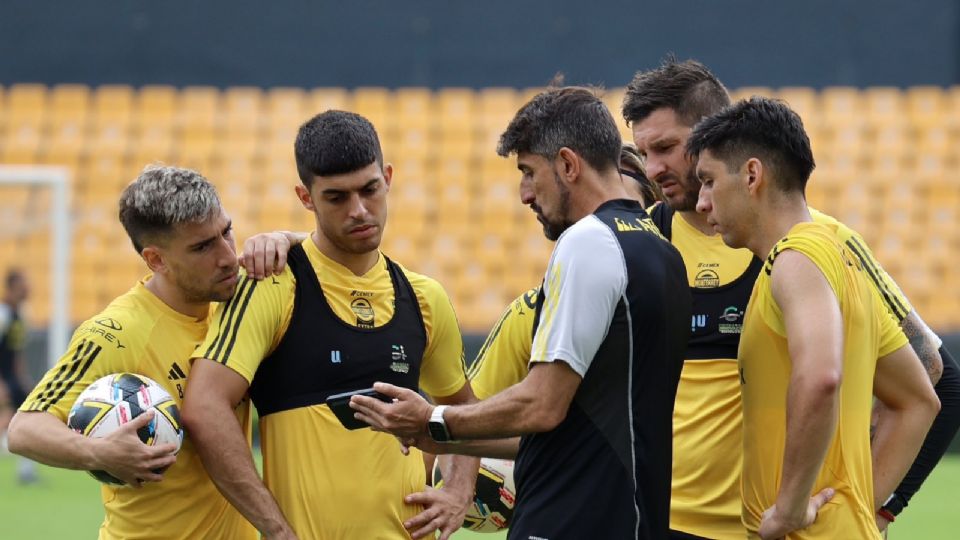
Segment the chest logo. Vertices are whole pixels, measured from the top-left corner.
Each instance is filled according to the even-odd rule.
[[[696,332],[698,328],[704,328],[707,326],[708,316],[704,314],[692,314],[691,331]]]
[[[694,288],[714,288],[719,287],[720,283],[719,275],[713,269],[704,269],[697,273],[694,280]]]
[[[341,351],[337,350],[334,350],[330,352],[330,359],[331,363],[335,363],[337,364],[341,363]]]
[[[363,297],[357,297],[350,304],[351,310],[355,313],[357,320],[357,326],[364,328],[374,328],[375,313],[370,301]]]
[[[742,319],[744,314],[743,310],[736,306],[728,306],[719,317],[721,321],[718,327],[718,331],[723,334],[740,334],[742,331]]]
[[[390,369],[395,372],[405,374],[409,372],[410,367],[403,345],[391,345],[391,360]]]
[[[122,326],[119,322],[114,319],[110,318],[100,318],[95,320],[95,323],[99,325],[110,329],[116,331],[122,331]]]

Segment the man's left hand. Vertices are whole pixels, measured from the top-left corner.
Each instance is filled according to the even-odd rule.
[[[435,531],[440,530],[439,540],[447,540],[462,524],[470,503],[472,499],[445,488],[438,489],[427,486],[424,491],[408,495],[405,499],[406,504],[420,504],[424,506],[424,511],[404,523],[404,527],[410,532],[413,539],[428,537],[433,537]]]
[[[350,405],[356,412],[355,417],[369,424],[374,430],[388,432],[402,439],[428,435],[427,426],[433,407],[422,396],[411,390],[385,383],[374,383],[374,390],[393,399],[393,403],[386,403],[375,398],[359,395],[351,397]]]

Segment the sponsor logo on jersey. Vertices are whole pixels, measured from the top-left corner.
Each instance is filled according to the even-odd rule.
[[[337,350],[333,350],[330,354],[330,359],[331,363],[337,363],[337,364],[341,363],[341,351]]]
[[[723,334],[740,334],[742,331],[742,320],[744,312],[743,310],[736,306],[728,306],[718,318],[722,321],[718,326],[718,331]]]
[[[373,328],[374,326],[375,315],[374,310],[370,302],[366,298],[358,297],[353,300],[350,305],[351,309],[355,314],[357,318],[357,326],[363,328]]]
[[[409,372],[410,366],[407,359],[403,345],[391,345],[391,357],[392,361],[390,365],[391,372],[392,371],[405,374]]]
[[[719,287],[720,283],[719,276],[716,271],[709,269],[700,270],[695,277],[694,282],[694,288],[714,288]]]
[[[354,290],[350,293],[351,298],[352,297],[364,297],[368,298],[374,296],[373,292]]]
[[[122,326],[117,320],[107,317],[99,318],[94,321],[97,325],[103,326],[115,331],[122,331]]]
[[[177,362],[174,362],[171,368],[168,373],[168,379],[172,381],[186,379],[187,377],[185,373],[178,364]]]
[[[691,327],[691,331],[695,333],[698,328],[704,328],[707,326],[708,318],[707,314],[693,314],[692,317]]]

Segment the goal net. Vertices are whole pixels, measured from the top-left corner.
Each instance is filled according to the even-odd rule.
[[[0,272],[4,277],[10,269],[19,269],[26,275],[30,284],[30,296],[25,305],[23,316],[31,328],[46,332],[46,366],[52,366],[66,347],[72,327],[70,318],[71,260],[70,171],[64,167],[24,165],[0,165]]]

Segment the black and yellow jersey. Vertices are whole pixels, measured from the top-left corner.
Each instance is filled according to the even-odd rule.
[[[76,397],[91,383],[108,374],[127,372],[143,375],[161,384],[180,406],[191,367],[190,358],[207,333],[209,319],[198,320],[173,310],[145,287],[143,280],[97,315],[81,324],[74,334],[67,351],[46,374],[19,410],[48,412],[65,422]],[[100,489],[106,515],[99,534],[100,540],[115,539],[254,539],[258,537],[255,530],[221,495],[207,474],[188,434],[175,462],[165,473],[162,482],[145,484],[141,489],[103,485]],[[245,402],[238,407],[236,413],[249,438],[250,432],[249,404]]]
[[[424,489],[426,480],[420,452],[403,457],[394,436],[365,429],[347,431],[323,402],[329,394],[370,387],[377,379],[417,388],[435,397],[450,396],[467,384],[462,361],[462,340],[451,303],[442,287],[435,281],[394,264],[382,255],[372,269],[360,277],[322,254],[312,240],[292,249],[283,274],[257,282],[244,277],[233,298],[219,308],[206,340],[196,354],[227,365],[251,383],[251,396],[260,413],[264,480],[299,537],[315,539],[407,538],[403,523],[423,509],[404,503],[404,496]]]
[[[867,269],[834,228],[820,223],[807,222],[795,225],[773,248],[756,283],[745,319],[739,354],[743,408],[743,465],[742,474],[743,520],[752,538],[756,536],[763,512],[776,503],[786,436],[786,403],[791,371],[791,362],[782,312],[772,296],[770,274],[779,254],[787,250],[796,250],[810,259],[822,272],[837,298],[844,323],[843,383],[839,391],[839,422],[824,463],[813,489],[814,494],[827,487],[836,489],[836,496],[819,511],[817,520],[809,527],[788,535],[788,539],[880,538],[874,516],[871,448],[869,439],[873,384],[877,358],[891,353],[908,343],[895,320],[871,290],[873,284]]]

